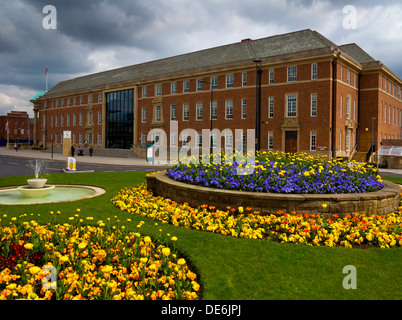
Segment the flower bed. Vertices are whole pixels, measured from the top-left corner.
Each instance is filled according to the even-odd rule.
[[[265,239],[291,243],[301,243],[314,246],[339,246],[352,247],[358,245],[364,245],[382,248],[389,248],[402,245],[402,206],[394,213],[386,215],[377,215],[367,216],[357,213],[343,217],[336,215],[326,218],[317,214],[299,214],[295,212],[287,213],[280,211],[275,215],[274,214],[263,216],[249,208],[227,208],[227,210],[218,210],[206,204],[195,208],[190,206],[186,203],[180,204],[168,199],[154,196],[143,186],[138,188],[125,188],[111,200],[115,206],[132,214],[137,214],[148,218],[182,227],[191,228],[237,237],[257,239]]]
[[[234,190],[274,193],[317,194],[332,194],[359,193],[377,191],[383,188],[384,184],[376,169],[369,165],[363,164],[343,162],[336,160],[328,161],[325,156],[314,156],[303,154],[294,154],[266,152],[257,152],[254,162],[240,163],[235,160],[235,156],[231,159],[226,159],[224,154],[219,155],[220,158],[213,160],[211,155],[209,163],[203,163],[201,155],[197,163],[186,163],[180,162],[167,170],[167,175],[172,179],[191,184],[214,188]],[[252,169],[252,174],[238,174],[243,169]]]
[[[197,299],[199,287],[196,274],[190,270],[185,260],[179,257],[175,248],[170,248],[138,233],[126,232],[124,228],[111,227],[100,221],[95,225],[68,224],[58,225],[51,224],[41,225],[32,221],[23,223],[18,222],[9,226],[0,226],[0,300],[15,299],[59,299],[72,300],[95,299],[99,300],[158,299]],[[58,279],[52,282],[50,274],[53,266]],[[88,222],[93,219],[87,218]],[[45,266],[47,271],[43,272]]]

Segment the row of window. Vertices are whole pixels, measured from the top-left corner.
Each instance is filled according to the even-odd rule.
[[[196,91],[204,91],[204,83],[210,84],[209,88],[213,90],[218,89],[218,76],[211,76],[208,82],[201,78],[196,79]],[[287,82],[293,82],[297,81],[297,66],[288,66],[287,69]],[[234,74],[226,74],[225,77],[225,88],[234,88]],[[317,63],[311,63],[311,80],[316,80],[318,76],[318,70]],[[275,69],[268,69],[268,83],[271,84],[275,83]],[[190,92],[190,80],[183,80],[183,84],[182,93],[186,93]],[[177,82],[170,82],[170,94],[177,94]],[[162,84],[155,84],[155,96],[162,96]],[[242,72],[242,86],[247,86],[247,72]],[[143,85],[142,90],[142,98],[148,97],[148,87]]]
[[[59,119],[60,121],[60,126],[65,126],[63,125],[70,126],[71,124],[71,115],[69,114],[64,115],[64,114],[59,115],[56,115],[53,118],[53,115],[50,116],[50,126],[52,127],[55,125],[57,128],[59,125]],[[92,125],[93,123],[93,115],[92,111],[88,111],[87,116],[87,125]],[[97,114],[97,121],[98,125],[102,125],[102,111],[98,111]],[[83,125],[84,123],[84,116],[83,112],[80,112],[78,116],[79,116],[79,125]],[[73,126],[77,126],[77,114],[73,113],[75,114],[72,114],[72,122]],[[46,122],[46,115],[43,116],[44,126]]]
[[[396,125],[402,126],[402,110],[399,109],[391,106],[390,104],[388,105],[382,101],[381,103],[380,114],[380,119],[385,123]]]
[[[380,76],[380,88],[391,95],[399,99],[401,99],[401,88],[395,84],[390,80],[383,76]]]
[[[224,148],[231,149],[238,146],[233,146],[233,133],[229,130],[224,132]],[[317,151],[317,130],[310,130],[310,151]],[[176,132],[170,132],[170,147],[178,147],[177,135]],[[268,131],[268,150],[273,150],[274,138],[273,131]],[[187,146],[189,139],[189,133],[184,130],[181,134],[181,141],[183,141],[183,146]],[[202,146],[202,132],[198,131],[196,135],[196,141],[195,146],[201,148]],[[246,150],[246,133],[247,132],[243,131],[241,141],[242,150]],[[212,147],[215,148],[217,147],[217,136],[216,132],[212,132]],[[147,132],[142,132],[140,137],[142,145],[145,145],[147,140]],[[153,138],[157,147],[160,143],[160,137],[157,133]],[[347,145],[349,145],[348,136],[347,137]]]
[[[84,97],[85,96],[81,95],[79,96],[75,96],[71,98],[72,97],[63,98],[54,100],[46,101],[44,103],[44,109],[46,109],[51,108],[49,109],[55,108],[64,107],[66,102],[66,106],[70,106],[83,105],[84,103]],[[97,101],[95,102],[93,98],[93,94],[88,94],[88,104],[97,103],[102,103],[102,93],[98,93],[97,96]],[[78,98],[79,100],[79,105],[78,102]]]
[[[286,117],[290,118],[293,117],[297,117],[297,94],[286,95]],[[233,100],[225,100],[225,120],[232,120],[234,116]],[[312,93],[310,97],[310,117],[317,117],[317,93]],[[190,121],[190,107],[189,103],[184,103],[182,106],[182,121]],[[196,121],[200,121],[203,120],[203,102],[196,102]],[[217,120],[218,110],[217,101],[212,101],[210,113],[210,120]],[[274,118],[274,97],[272,96],[268,98],[268,118]],[[247,99],[243,98],[241,101],[241,119],[246,119],[247,113]],[[177,105],[173,103],[170,107],[170,121],[177,121]],[[159,123],[162,119],[162,110],[161,106],[155,106],[155,121]],[[147,123],[147,107],[142,107],[141,112],[141,119],[142,123]],[[349,98],[348,96],[347,111],[347,118],[349,118],[350,112],[350,107]]]
[[[86,142],[89,146],[95,143],[98,145],[102,145],[102,133],[97,133],[96,137],[98,141],[94,141],[93,133],[90,132],[86,134],[86,138],[83,133],[76,134],[78,133],[72,133],[72,144],[74,145],[78,144],[85,145]],[[50,136],[50,139],[55,142],[53,143],[60,144],[58,143],[63,144],[63,133],[55,133],[53,136],[53,132]],[[47,142],[46,141],[46,138],[44,133],[43,137],[43,141]]]

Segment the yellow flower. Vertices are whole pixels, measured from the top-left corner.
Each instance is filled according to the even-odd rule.
[[[177,261],[177,264],[182,265],[186,264],[186,263],[185,259],[181,258]]]
[[[322,204],[322,206],[324,209],[327,208],[327,204]]]
[[[24,246],[24,248],[28,250],[32,250],[33,248],[33,244],[31,243],[26,243]]]
[[[83,249],[87,246],[87,242],[81,242],[78,246],[79,249]]]
[[[113,266],[107,265],[100,267],[100,270],[104,273],[109,273],[113,271]]]
[[[29,272],[33,275],[34,275],[40,272],[41,270],[42,269],[36,266],[32,266],[34,267],[29,268]]]
[[[243,207],[238,207],[238,209],[239,213],[243,213],[244,209]]]
[[[170,254],[170,248],[164,248],[163,247],[162,252],[164,256],[169,256]]]
[[[175,236],[174,235],[171,239],[171,241],[177,241],[177,237]]]
[[[145,236],[147,237],[144,237],[144,242],[147,243],[151,243],[152,241],[150,237],[149,236]]]
[[[17,288],[17,284],[16,283],[13,283],[9,284],[6,288],[6,289],[11,290],[15,290]]]

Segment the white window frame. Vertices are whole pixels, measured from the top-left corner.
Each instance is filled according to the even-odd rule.
[[[183,103],[183,107],[182,105],[183,111],[183,116],[182,120],[185,121],[189,121],[189,104],[187,103]]]
[[[201,102],[197,102],[196,105],[196,121],[202,121],[203,117],[203,103]]]
[[[225,120],[232,120],[233,118],[233,100],[229,99],[230,100],[225,100]]]
[[[316,151],[317,147],[317,134],[316,130],[311,130],[310,133],[310,151]]]
[[[274,69],[269,69],[269,84],[273,84],[274,82]]]
[[[288,94],[286,97],[286,118],[296,118],[297,116],[297,95],[295,94]],[[291,106],[290,104],[291,102]]]
[[[311,80],[315,80],[317,79],[318,69],[317,63],[312,63],[311,66]]]
[[[177,120],[177,109],[176,104],[172,104],[170,107],[170,120],[173,121]]]
[[[268,99],[268,118],[273,118],[274,116],[274,97],[272,96],[271,95]]]
[[[227,74],[226,77],[226,88],[233,88],[234,86],[234,78],[233,74]]]
[[[268,150],[273,150],[273,131],[268,131]]]
[[[242,104],[241,117],[242,119],[246,119],[247,115],[247,99],[245,98],[242,99]]]
[[[287,69],[287,82],[296,82],[297,80],[297,66],[289,66]]]
[[[312,93],[311,96],[311,114],[310,112],[311,117],[316,117],[317,115],[317,93]]]
[[[217,101],[215,100],[216,101],[212,101],[210,113],[210,120],[218,120],[217,119],[217,112],[218,110],[217,105]],[[212,119],[211,118],[212,116]]]
[[[141,112],[141,121],[142,123],[146,123],[147,121],[147,109],[146,107],[142,107]]]

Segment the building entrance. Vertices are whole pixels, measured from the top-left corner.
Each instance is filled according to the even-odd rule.
[[[285,134],[285,152],[288,153],[295,153],[298,151],[297,148],[297,139],[298,135],[297,131],[286,131]]]

